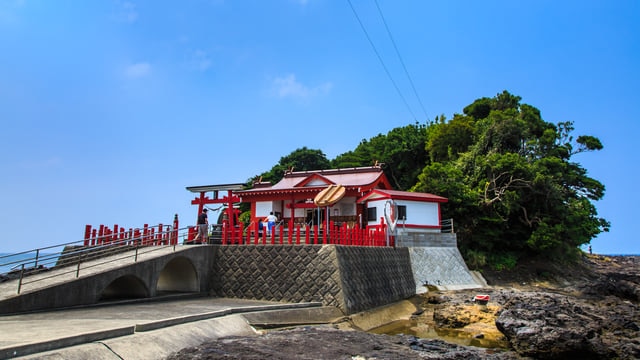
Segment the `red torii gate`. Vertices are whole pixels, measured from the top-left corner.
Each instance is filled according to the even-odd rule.
[[[234,184],[228,184],[212,185],[185,187],[188,191],[199,194],[199,195],[191,201],[191,205],[198,205],[198,215],[202,212],[206,204],[227,204],[227,216],[232,229],[236,226],[233,214],[233,203],[240,202],[240,198],[232,193],[235,190],[243,190],[244,184],[240,183],[236,183]],[[219,191],[227,191],[227,195],[220,197]],[[213,198],[210,198],[206,195],[208,191],[213,193]]]

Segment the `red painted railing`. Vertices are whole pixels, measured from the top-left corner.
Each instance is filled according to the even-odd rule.
[[[324,224],[320,226],[314,225],[289,223],[286,227],[282,223],[273,227],[270,233],[266,227],[262,228],[259,223],[253,223],[246,227],[241,223],[234,227],[230,226],[227,220],[221,224],[213,225],[213,230],[209,239],[208,244],[234,245],[318,245],[327,244],[361,246],[394,246],[394,236],[387,236],[388,227],[384,224],[361,228],[357,226],[348,226],[330,221],[328,227]],[[131,228],[127,229],[116,224],[111,228],[104,225],[94,228],[90,225],[85,226],[84,246],[121,245],[153,246],[158,245],[177,245],[181,236],[186,236],[184,243],[193,244],[198,231],[195,226],[186,227],[186,233],[179,234],[183,229],[179,229],[178,216],[175,215],[173,225],[167,225],[160,224],[153,226],[145,224],[140,228]]]
[[[358,226],[350,227],[330,222],[328,231],[324,231],[327,226],[321,227],[317,225],[299,224],[289,224],[285,228],[283,224],[274,226],[270,233],[266,228],[261,228],[258,223],[253,223],[245,228],[243,222],[232,228],[226,220],[218,229],[213,231],[209,239],[209,243],[218,243],[224,245],[309,245],[328,244],[362,246],[387,246],[387,226],[383,224],[362,229]],[[190,229],[187,242],[193,242],[196,234],[195,228]],[[388,246],[394,246],[394,238],[390,235]]]
[[[176,245],[178,242],[178,232],[179,226],[178,217],[176,213],[172,225],[167,225],[159,224],[154,226],[150,226],[145,223],[142,228],[129,228],[128,230],[116,224],[111,228],[101,224],[98,228],[94,228],[90,225],[85,225],[84,246],[88,246],[107,245],[111,244],[118,245],[140,245],[144,246],[157,245]]]

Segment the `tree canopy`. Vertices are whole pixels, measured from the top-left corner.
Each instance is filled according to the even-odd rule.
[[[260,178],[264,181],[268,181],[274,184],[278,182],[283,178],[285,171],[291,170],[296,171],[322,170],[331,168],[331,162],[327,159],[325,154],[321,150],[309,149],[306,146],[293,151],[288,155],[281,157],[280,161],[268,171],[249,180],[251,184],[255,178]]]
[[[539,254],[565,256],[574,252],[578,246],[585,244],[602,231],[608,231],[609,223],[598,216],[592,201],[602,199],[605,185],[587,175],[587,170],[570,159],[577,153],[603,149],[600,141],[592,136],[578,136],[575,141],[572,135],[574,128],[572,122],[548,123],[541,118],[539,110],[532,106],[520,103],[521,98],[505,91],[492,98],[481,98],[464,108],[464,114],[456,114],[452,121],[433,124],[427,134],[427,151],[430,155],[430,162],[423,169],[412,191],[433,192],[450,199],[443,207],[443,217],[452,217],[456,223],[461,248],[467,252],[492,256],[509,254],[515,258]]]
[[[449,202],[442,205],[443,218],[453,218],[461,250],[467,259],[514,259],[542,254],[563,257],[574,253],[579,246],[587,243],[602,231],[608,231],[609,223],[598,215],[594,202],[604,197],[605,186],[587,175],[587,170],[571,158],[578,153],[601,150],[603,146],[597,137],[581,135],[574,138],[574,123],[569,121],[554,123],[544,121],[539,110],[531,105],[521,103],[521,98],[504,91],[491,98],[483,97],[463,108],[463,114],[454,114],[450,121],[443,115],[426,125],[418,123],[392,129],[386,135],[380,134],[367,140],[363,139],[355,149],[344,153],[329,161],[321,150],[301,148],[284,157],[269,171],[261,175],[264,180],[274,183],[280,180],[286,170],[292,168],[296,171],[369,166],[379,162],[391,184],[397,189],[432,193],[449,198]]]

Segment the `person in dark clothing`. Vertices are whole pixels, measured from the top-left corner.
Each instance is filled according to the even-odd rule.
[[[199,216],[198,215],[197,226],[198,232],[193,242],[197,242],[200,238],[202,243],[208,243],[208,217],[207,215],[208,209],[205,208]]]

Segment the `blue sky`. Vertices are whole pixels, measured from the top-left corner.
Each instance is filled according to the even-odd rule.
[[[600,214],[612,223],[611,231],[592,240],[594,252],[640,254],[635,224],[639,202],[637,135],[640,129],[635,111],[640,102],[640,2],[635,0],[601,1],[519,1],[317,0],[227,1],[219,0],[163,1],[1,0],[0,5],[0,163],[0,252],[13,252],[82,239],[85,224],[117,224],[127,227],[170,222],[177,212],[183,225],[195,223],[196,211],[186,186],[242,182],[271,168],[283,156],[302,146],[323,151],[329,159],[356,147],[360,141],[400,126],[427,121],[442,113],[449,118],[479,97],[492,97],[505,90],[522,97],[522,101],[540,109],[546,122],[575,121],[575,134],[599,136],[605,149],[573,158],[607,187],[605,198],[596,204]],[[415,87],[415,93],[390,40],[379,7]],[[359,17],[393,81],[387,74],[358,22]]]

